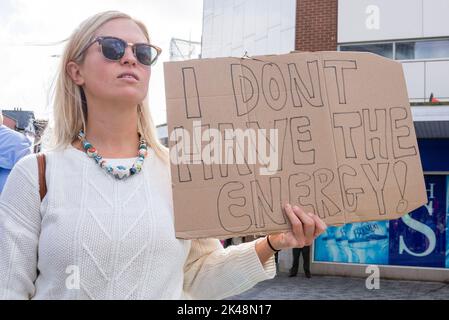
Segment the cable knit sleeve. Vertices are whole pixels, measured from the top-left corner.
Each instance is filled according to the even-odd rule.
[[[264,264],[261,263],[255,249],[255,245],[258,240],[238,245],[230,246],[224,249],[222,245],[218,239],[199,239],[191,241],[191,246],[184,270],[184,291],[191,299],[221,299],[241,293],[251,288],[256,284],[261,281],[274,278],[276,271],[274,255]]]
[[[37,252],[40,229],[40,202],[37,172],[37,163],[35,155],[28,155],[20,160],[14,167],[0,196],[0,299],[28,299],[32,297],[35,291],[34,282],[37,276]]]

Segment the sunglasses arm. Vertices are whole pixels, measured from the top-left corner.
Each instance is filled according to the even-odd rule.
[[[85,46],[76,57],[74,60],[77,60],[89,47],[100,40],[101,40],[101,37],[97,37],[86,45]]]

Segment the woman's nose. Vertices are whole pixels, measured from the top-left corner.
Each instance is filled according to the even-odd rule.
[[[131,46],[128,46],[125,50],[124,56],[121,58],[120,62],[123,64],[130,64],[135,65],[137,62],[137,60],[134,54],[133,50]]]

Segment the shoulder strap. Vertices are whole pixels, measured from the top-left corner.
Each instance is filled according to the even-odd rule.
[[[45,154],[43,153],[39,153],[35,156],[37,156],[38,165],[39,183],[39,190],[41,202],[45,196],[47,192],[46,179],[45,173],[46,171],[46,163]]]

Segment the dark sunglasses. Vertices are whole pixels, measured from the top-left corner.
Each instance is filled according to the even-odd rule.
[[[149,66],[154,64],[161,53],[162,49],[156,46],[146,43],[129,43],[119,38],[107,36],[102,36],[96,38],[85,47],[80,53],[78,57],[82,55],[91,45],[97,42],[99,43],[102,53],[105,58],[109,60],[116,61],[120,60],[124,55],[127,47],[131,46],[134,55],[139,62],[144,65]]]

